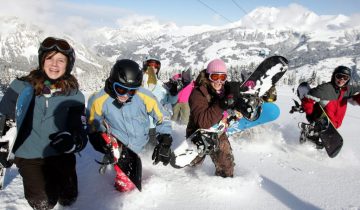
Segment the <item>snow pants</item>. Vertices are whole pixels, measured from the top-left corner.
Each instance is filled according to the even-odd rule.
[[[32,208],[39,210],[51,209],[58,203],[65,206],[70,205],[76,200],[78,193],[76,167],[76,158],[74,154],[63,154],[63,155],[41,158],[31,159],[27,159],[16,157],[14,161],[19,170],[19,172],[23,179],[23,184],[25,197]]]
[[[188,124],[190,112],[190,108],[188,103],[177,103],[173,108],[173,114],[171,120],[172,120],[179,123],[179,124],[186,125]]]
[[[225,177],[223,178],[229,177],[233,177],[235,163],[234,162],[234,158],[229,140],[225,134],[224,134],[220,137],[219,142],[219,144],[218,149],[210,154],[211,159],[215,166],[215,175],[218,176]],[[202,163],[206,156],[200,157],[198,156],[192,163],[193,166],[198,165]]]

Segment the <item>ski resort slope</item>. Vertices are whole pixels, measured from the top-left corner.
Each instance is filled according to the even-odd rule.
[[[340,130],[344,140],[344,146],[339,155],[333,159],[329,158],[324,150],[318,151],[309,143],[302,145],[298,144],[299,132],[297,123],[305,119],[304,115],[299,113],[289,114],[290,107],[293,105],[292,98],[296,98],[290,87],[278,87],[278,100],[276,104],[281,108],[281,115],[275,122],[252,129],[230,138],[236,163],[234,178],[223,178],[214,176],[214,167],[209,156],[202,165],[195,168],[175,169],[170,166],[152,165],[151,156],[152,151],[146,151],[142,154],[143,168],[143,190],[123,194],[116,191],[113,186],[114,173],[110,167],[103,176],[98,173],[99,166],[93,159],[101,159],[101,155],[93,150],[90,143],[77,159],[77,167],[79,182],[79,196],[77,202],[71,207],[56,206],[55,209],[78,210],[140,210],[184,210],[228,210],[251,209],[351,209],[355,210],[360,209],[360,142],[357,137],[360,133],[359,127],[360,121],[359,106],[349,105],[346,117]],[[21,178],[14,165],[9,171],[6,189],[0,192],[0,209],[26,210],[31,209],[24,198]],[[173,137],[175,146],[184,139],[186,126],[174,125]]]

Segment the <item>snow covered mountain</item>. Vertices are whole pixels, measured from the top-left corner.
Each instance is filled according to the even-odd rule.
[[[38,45],[42,39],[49,35],[64,37],[73,44],[77,54],[76,68],[74,72],[82,79],[88,82],[83,82],[82,89],[93,90],[101,86],[113,63],[118,58],[130,58],[140,63],[149,54],[160,58],[162,62],[162,69],[160,73],[163,79],[167,78],[174,72],[180,71],[190,67],[196,72],[204,68],[209,60],[219,57],[225,60],[228,66],[239,70],[252,68],[262,61],[264,56],[278,54],[282,55],[288,58],[290,62],[290,70],[283,80],[283,84],[292,84],[315,75],[314,83],[319,83],[328,79],[332,70],[338,65],[346,65],[354,69],[354,74],[358,69],[358,64],[360,60],[360,27],[359,18],[342,15],[320,16],[298,5],[294,4],[286,8],[273,8],[263,7],[255,9],[239,21],[219,27],[211,26],[188,26],[180,27],[173,23],[160,23],[154,18],[142,19],[136,18],[132,21],[120,22],[121,28],[107,28],[87,29],[79,40],[78,36],[49,31],[38,26],[13,17],[0,17],[0,68],[27,71],[37,65],[37,51]]]

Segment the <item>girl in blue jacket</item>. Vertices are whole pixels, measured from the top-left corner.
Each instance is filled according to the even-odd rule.
[[[65,206],[70,205],[76,200],[78,193],[75,152],[82,150],[87,142],[85,115],[85,96],[80,92],[77,80],[71,73],[75,60],[75,51],[66,40],[48,37],[41,43],[38,53],[39,67],[32,71],[28,75],[14,80],[6,92],[0,103],[0,113],[7,119],[16,120],[18,132],[12,150],[15,157],[14,162],[19,169],[19,172],[23,179],[25,197],[32,208],[37,209],[51,209],[58,203]]]

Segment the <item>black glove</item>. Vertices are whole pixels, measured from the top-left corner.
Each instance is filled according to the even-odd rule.
[[[183,84],[182,84],[181,80],[174,80],[170,79],[167,83],[165,83],[166,88],[172,96],[176,96],[181,89],[183,88]]]
[[[228,94],[230,95],[227,95],[221,99],[219,99],[219,105],[223,110],[232,109],[234,108],[235,102],[234,98],[232,94]]]
[[[171,150],[172,138],[170,134],[159,134],[157,138],[159,143],[157,145],[154,149],[154,151],[152,155],[152,160],[154,160],[153,164],[155,165],[159,163],[161,161],[165,166],[170,162],[171,156]]]
[[[75,152],[76,148],[75,141],[73,137],[69,132],[65,131],[61,131],[50,135],[49,138],[51,140],[50,144],[57,152],[62,153],[71,153]]]
[[[101,132],[96,132],[94,133],[89,134],[89,138],[90,142],[96,151],[100,152],[104,154],[108,154],[111,153],[111,145],[107,144],[103,137],[103,133]]]
[[[10,119],[5,119],[7,118],[3,115],[0,115],[0,137],[4,136],[8,130],[12,127],[11,125],[13,124]]]

